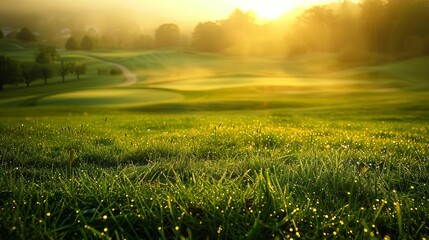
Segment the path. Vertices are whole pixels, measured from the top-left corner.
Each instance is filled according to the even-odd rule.
[[[132,85],[136,83],[138,79],[136,75],[130,71],[127,67],[121,64],[107,60],[106,60],[102,58],[91,55],[85,54],[86,57],[88,57],[101,61],[105,62],[105,63],[113,65],[118,68],[122,71],[123,75],[126,79],[126,81],[120,86],[128,86]]]
[[[135,74],[131,72],[128,68],[123,65],[109,61],[105,60],[101,60],[107,63],[113,64],[113,65],[117,67],[122,71],[124,76],[125,76],[126,80],[121,86],[128,86],[132,85],[137,82],[137,78]]]

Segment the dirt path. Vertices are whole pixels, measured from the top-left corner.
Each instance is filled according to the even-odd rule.
[[[123,75],[126,79],[126,81],[125,82],[120,85],[122,86],[128,86],[132,85],[136,83],[138,79],[136,75],[130,71],[127,67],[121,64],[119,64],[115,62],[110,61],[97,57],[91,55],[87,55],[85,54],[86,57],[92,58],[97,60],[102,61],[106,63],[114,66],[118,68],[122,71]]]
[[[107,63],[109,63],[117,67],[122,71],[124,76],[126,79],[126,81],[120,86],[128,86],[132,85],[137,82],[137,78],[135,74],[131,72],[128,68],[123,65],[116,63],[104,60],[102,60],[106,62]]]

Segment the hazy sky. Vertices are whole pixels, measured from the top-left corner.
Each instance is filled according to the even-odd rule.
[[[289,12],[295,8],[304,7],[314,4],[324,4],[335,0],[0,0],[0,8],[5,7],[9,9],[18,9],[28,11],[35,11],[45,9],[89,9],[110,9],[114,8],[131,9],[134,11],[148,14],[150,16],[156,16],[161,18],[161,20],[169,20],[179,22],[186,22],[203,21],[223,19],[227,17],[235,8],[239,8],[245,11],[252,10],[263,20],[269,20],[280,16],[285,12]]]

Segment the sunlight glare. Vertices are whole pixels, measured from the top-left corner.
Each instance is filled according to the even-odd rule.
[[[280,17],[288,11],[292,10],[296,6],[296,2],[291,1],[269,0],[247,0],[244,4],[243,8],[247,10],[249,10],[255,12],[258,17],[262,20],[272,20]]]
[[[240,6],[239,6],[242,10],[255,12],[260,20],[275,20],[292,11],[299,8],[308,7],[312,5],[332,3],[330,2],[335,2],[335,0],[244,0]],[[353,3],[356,0],[352,0]]]

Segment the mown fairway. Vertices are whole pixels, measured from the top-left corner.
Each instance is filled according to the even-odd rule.
[[[98,51],[88,52],[60,52],[62,57],[86,63],[89,71],[78,81],[69,76],[64,84],[55,76],[46,87],[40,80],[27,89],[23,86],[6,86],[0,97],[0,239],[80,239],[85,238],[162,239],[323,239],[383,239],[386,235],[391,239],[423,239],[429,237],[429,124],[429,81],[428,58],[420,58],[378,66],[345,68],[337,63],[334,55],[315,55],[286,60],[279,57],[246,58],[172,50],[142,52]],[[18,50],[5,40],[0,46],[9,56],[31,62],[34,46],[27,46]],[[108,70],[126,66],[131,75],[120,76],[100,75],[98,70]]]

